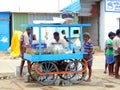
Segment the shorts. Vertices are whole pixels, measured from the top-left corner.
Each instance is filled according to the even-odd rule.
[[[115,60],[115,62],[120,62],[120,55],[116,55],[118,56],[114,56]]]
[[[88,67],[91,67],[92,66],[93,58],[91,54],[84,54],[83,57],[88,63]]]
[[[106,55],[106,62],[107,64],[111,64],[115,63],[114,55]]]

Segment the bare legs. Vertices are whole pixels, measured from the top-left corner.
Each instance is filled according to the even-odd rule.
[[[21,60],[20,71],[20,77],[22,77],[23,65],[24,67],[25,60],[23,59]]]
[[[110,64],[108,64],[109,75],[112,76],[114,75],[114,71],[113,73],[114,67],[114,63]]]
[[[105,63],[105,69],[104,73],[107,73],[107,69],[108,65],[109,64]]]
[[[119,72],[120,62],[116,61],[115,66],[115,77],[116,79],[120,79]]]
[[[25,61],[24,59],[21,60],[20,71],[20,77],[22,77],[22,74]],[[31,63],[30,61],[27,61],[27,65],[28,71],[31,67],[31,65],[30,67]]]
[[[87,81],[91,81],[92,71],[92,60],[90,61],[88,61],[88,77]]]
[[[87,81],[91,81],[92,69],[92,67],[90,66],[88,66],[88,76],[89,74]]]

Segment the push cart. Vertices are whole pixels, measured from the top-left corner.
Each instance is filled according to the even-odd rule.
[[[59,79],[65,80],[73,83],[77,83],[78,84],[82,82],[86,76],[86,71],[87,73],[86,67],[87,69],[87,63],[85,59],[83,59],[83,54],[85,53],[83,47],[83,27],[87,27],[92,25],[88,24],[26,24],[25,27],[31,27],[31,37],[34,33],[32,32],[36,30],[35,29],[33,29],[37,27],[38,33],[37,31],[38,36],[39,44],[35,45],[33,45],[32,53],[27,53],[29,52],[24,53],[24,59],[30,61],[31,63],[31,68],[29,69],[29,73],[32,79],[33,79],[37,80],[40,84],[45,85],[49,85],[53,84]],[[66,29],[68,42],[67,41],[68,45],[65,49],[64,52],[59,53],[58,51],[56,52],[48,51],[49,47],[47,47],[47,43],[46,45],[42,40],[43,33],[42,32],[44,29],[41,28],[47,28],[50,30],[47,32],[51,32],[51,29],[48,28],[53,28],[60,33],[60,30],[64,29],[62,28]],[[73,37],[74,38],[77,36],[78,39],[79,37],[81,47],[77,48],[77,49],[72,46],[74,46],[73,44],[75,43],[71,43]],[[43,51],[46,50],[46,52]],[[53,36],[52,34],[51,36]],[[31,39],[32,41],[32,38]]]

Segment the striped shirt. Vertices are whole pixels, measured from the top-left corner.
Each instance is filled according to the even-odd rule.
[[[92,41],[90,40],[87,41],[89,42],[85,42],[84,45],[84,51],[88,54],[92,54],[94,52],[90,52],[93,50],[93,46],[94,46]]]
[[[87,41],[89,42],[85,42],[84,45],[84,50],[85,54],[82,56],[89,62],[93,60],[93,42],[90,40]],[[89,64],[92,65],[92,63]]]

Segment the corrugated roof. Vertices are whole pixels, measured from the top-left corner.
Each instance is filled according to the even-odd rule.
[[[61,11],[69,11],[76,12],[80,11],[81,7],[80,4],[80,0],[74,0],[71,4],[62,9]]]

